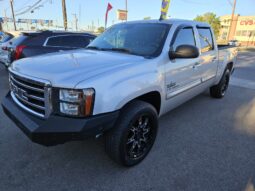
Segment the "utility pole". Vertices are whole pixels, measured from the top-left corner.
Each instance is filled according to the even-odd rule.
[[[230,26],[228,34],[228,36],[227,40],[230,41],[230,34],[232,30],[234,17],[235,15],[236,4],[236,0],[234,0],[233,4],[232,5],[232,12]]]
[[[6,9],[4,9],[4,14],[6,21],[6,26],[8,32],[9,30],[9,28],[7,18]]]
[[[15,17],[13,6],[13,0],[10,0],[10,2],[12,14],[14,26],[14,30],[16,31],[17,30],[16,26],[16,22]]]
[[[247,46],[246,47],[248,48],[251,36],[252,36],[252,35],[251,31],[248,36]]]
[[[78,22],[77,15],[75,14],[73,14],[74,18],[75,26],[77,32],[78,30]]]
[[[253,45],[254,41],[255,34],[253,36],[252,43]],[[255,45],[255,44],[254,43],[254,45]]]
[[[67,18],[66,8],[66,4],[65,0],[62,0],[62,7],[63,17],[64,27],[65,31],[66,31],[68,27]]]
[[[3,31],[3,27],[2,23],[4,22],[4,18],[0,19],[0,31]]]
[[[128,0],[125,0],[126,10],[126,22],[128,18]]]

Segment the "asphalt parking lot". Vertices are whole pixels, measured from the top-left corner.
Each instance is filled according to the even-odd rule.
[[[82,142],[75,142],[48,148],[32,143],[3,113],[0,108],[0,191],[73,191],[96,190],[182,190],[242,191],[253,191],[255,186],[255,74],[255,52],[242,52],[239,56],[236,70],[228,92],[225,98],[221,100],[212,99],[205,93],[195,98],[161,118],[158,136],[152,151],[142,163],[132,168],[124,168],[117,165],[108,158],[104,152],[103,139],[92,139]],[[8,82],[7,73],[3,66],[0,66],[0,100],[8,92]]]

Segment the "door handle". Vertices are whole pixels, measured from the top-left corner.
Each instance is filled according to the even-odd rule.
[[[201,65],[200,62],[196,62],[193,66],[193,70],[194,69],[200,66]]]
[[[212,60],[212,62],[215,62],[217,59],[217,57],[213,57]]]

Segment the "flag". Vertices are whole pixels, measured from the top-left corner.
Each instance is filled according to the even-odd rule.
[[[171,0],[163,0],[162,2],[161,13],[160,20],[166,19],[167,17],[169,7],[170,3]]]
[[[109,11],[113,8],[111,4],[109,2],[108,4],[105,17],[105,31],[107,27],[107,25],[108,15]]]

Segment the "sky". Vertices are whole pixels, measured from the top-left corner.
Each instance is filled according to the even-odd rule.
[[[68,17],[69,25],[73,25],[74,18],[73,14],[76,13],[78,18],[78,22],[79,28],[83,28],[94,23],[94,26],[104,26],[104,20],[106,9],[108,2],[112,4],[113,8],[109,15],[109,19],[108,21],[109,25],[119,22],[117,19],[116,9],[125,9],[125,0],[66,0],[67,13]],[[231,0],[171,0],[171,2],[168,15],[173,18],[188,19],[192,19],[201,14],[208,12],[213,12],[220,16],[232,13]],[[128,0],[128,9],[129,11],[128,20],[139,20],[148,17],[158,19],[160,15],[160,9],[162,0]],[[61,0],[41,0],[44,6],[31,13],[29,12],[25,14],[17,16],[16,19],[22,18],[23,19],[45,19],[52,20],[59,25],[63,25]],[[255,15],[255,0],[237,0],[236,13],[243,15]],[[25,10],[30,5],[32,5],[39,0],[14,0],[14,9],[17,14]],[[8,17],[11,17],[10,0],[0,0],[0,16],[4,16],[4,9]]]

